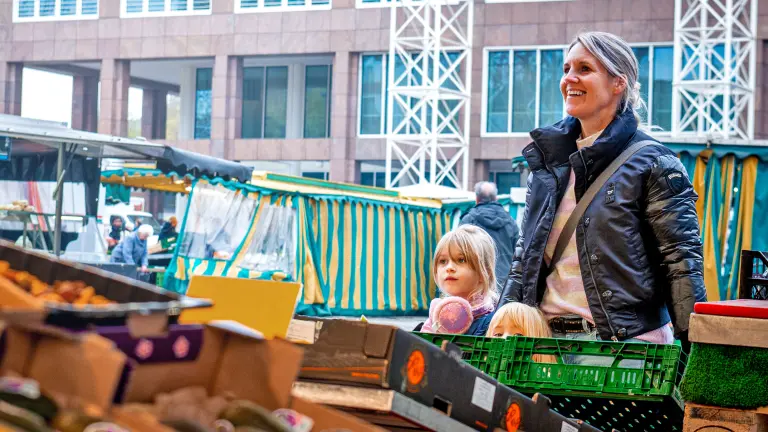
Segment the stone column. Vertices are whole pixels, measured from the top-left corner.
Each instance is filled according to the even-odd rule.
[[[482,181],[487,181],[489,178],[489,161],[485,160],[477,159],[470,159],[470,170],[468,182],[468,190],[473,191],[475,183]]]
[[[142,119],[141,132],[142,136],[148,139],[166,139],[167,100],[167,91],[151,89],[144,89],[142,101]]]
[[[242,57],[221,55],[216,56],[213,71],[212,94],[211,142],[210,155],[230,159],[234,153],[235,140],[240,137],[242,112],[242,89],[243,61]]]
[[[71,128],[92,132],[96,132],[98,128],[98,86],[99,80],[98,76],[73,76],[73,83],[72,111],[71,124]]]
[[[0,63],[0,112],[7,114],[17,115],[21,115],[22,76],[23,68],[23,63],[12,63]]]
[[[119,136],[126,136],[128,127],[128,96],[130,84],[130,60],[103,59],[101,65],[100,81],[101,83],[100,112],[97,132]]]
[[[351,69],[352,57],[349,52],[340,51],[335,53],[332,73],[331,118],[330,181],[348,182],[352,183],[359,178],[359,164],[355,162],[354,131],[354,117],[350,111],[350,97],[353,93],[351,87],[353,85],[354,79]]]

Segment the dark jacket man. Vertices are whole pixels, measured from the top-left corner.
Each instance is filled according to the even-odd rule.
[[[511,216],[497,201],[497,188],[495,184],[490,182],[479,182],[475,188],[477,205],[462,217],[460,224],[469,224],[477,226],[485,230],[493,238],[496,248],[496,261],[495,272],[499,289],[504,288],[510,269],[515,246],[519,235],[519,229],[516,222]]]

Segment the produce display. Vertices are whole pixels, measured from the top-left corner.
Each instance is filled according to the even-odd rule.
[[[116,303],[100,295],[97,295],[94,288],[86,285],[83,281],[57,281],[51,286],[26,271],[17,271],[10,268],[10,264],[5,261],[0,261],[0,284],[6,284],[10,283],[36,298],[48,302],[66,303],[74,305],[104,305]]]

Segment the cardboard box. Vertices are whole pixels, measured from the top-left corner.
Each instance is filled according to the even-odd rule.
[[[115,392],[128,360],[124,354],[115,348],[112,343],[96,335],[90,334],[77,335],[46,326],[11,326],[2,324],[2,352],[0,356],[0,374],[4,375],[9,374],[18,375],[36,380],[44,391],[53,396],[76,397],[80,402],[97,407],[105,411],[109,409],[115,396]]]
[[[517,423],[521,430],[595,430],[586,426],[579,427],[553,411],[508,387],[499,384],[496,380],[461,360],[461,350],[451,344],[446,352],[423,339],[396,327],[345,320],[306,319],[315,322],[316,331],[313,344],[305,346],[305,353],[300,375],[301,380],[386,388],[394,390],[426,406],[431,407],[472,428],[483,431],[506,430],[509,424]]]
[[[197,308],[210,306],[211,302],[204,299],[192,299],[167,291],[146,283],[80,264],[55,258],[51,255],[24,249],[4,240],[0,240],[0,261],[7,261],[13,270],[26,271],[49,285],[57,281],[82,281],[95,289],[96,293],[118,303],[113,305],[93,306],[88,305],[76,307],[68,304],[47,303],[43,305],[36,299],[19,288],[13,290],[0,283],[0,319],[19,310],[38,310],[42,318],[49,324],[73,328],[84,327],[88,324],[107,325],[122,325],[131,315],[144,315],[152,313],[175,317],[185,308]]]

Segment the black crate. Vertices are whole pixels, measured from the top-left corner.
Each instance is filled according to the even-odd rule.
[[[115,304],[95,306],[75,306],[67,304],[46,303],[41,317],[46,324],[75,329],[82,329],[93,325],[102,326],[125,325],[129,317],[137,315],[161,314],[168,316],[169,323],[176,323],[182,309],[208,307],[213,303],[208,300],[188,297],[133,279],[93,267],[60,259],[48,254],[24,249],[4,240],[0,240],[0,260],[7,261],[12,269],[28,272],[47,284],[52,284],[56,281],[82,281],[94,288],[97,294],[115,302]],[[11,321],[36,320],[39,314],[35,311],[4,309],[0,308],[0,318]]]
[[[740,299],[768,300],[768,252],[743,250],[741,254],[741,259],[739,295]]]

